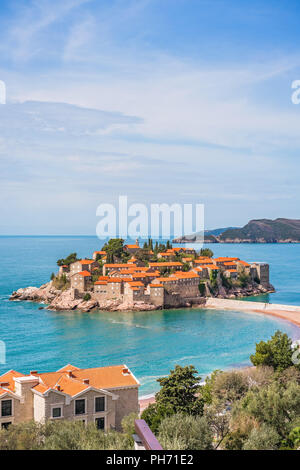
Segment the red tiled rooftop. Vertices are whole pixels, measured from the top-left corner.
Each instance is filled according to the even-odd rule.
[[[154,263],[149,263],[149,266],[152,267],[171,267],[182,266],[184,265],[180,262],[152,262]]]
[[[91,277],[91,273],[87,271],[82,271],[78,273],[80,275],[84,277]]]

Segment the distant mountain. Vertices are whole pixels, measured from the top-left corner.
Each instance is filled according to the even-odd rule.
[[[238,229],[229,229],[220,234],[217,238],[219,242],[234,242],[243,243],[247,242],[256,243],[296,243],[300,242],[300,220],[279,218],[275,220],[264,219],[252,220],[242,228]]]
[[[209,240],[209,242],[214,242],[215,238],[222,234],[224,232],[230,230],[236,229],[236,227],[224,227],[226,228],[221,228],[209,230],[204,230],[204,234],[205,240]],[[198,243],[196,242],[201,242],[203,238],[203,233],[197,232],[196,233],[177,238],[172,241],[175,243],[182,243],[193,242]]]
[[[243,228],[235,228],[233,227],[221,229],[209,230],[205,231],[205,242],[208,243],[300,243],[300,220],[279,218],[275,220],[265,219],[251,220]],[[174,243],[198,242],[202,241],[198,234],[192,234],[194,235],[177,238]]]
[[[236,228],[238,227],[228,227],[226,228],[221,228],[210,230],[206,230],[204,231],[205,235],[206,236],[210,235],[217,236],[221,235],[224,232],[228,230],[238,229]]]

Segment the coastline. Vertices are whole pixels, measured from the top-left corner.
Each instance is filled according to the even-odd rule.
[[[210,309],[215,309],[236,310],[240,312],[251,313],[256,313],[275,317],[290,323],[297,327],[298,335],[298,339],[300,339],[300,306],[254,302],[242,300],[215,299],[209,298],[206,303],[205,308]]]

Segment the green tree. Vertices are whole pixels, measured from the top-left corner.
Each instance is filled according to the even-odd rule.
[[[213,251],[208,248],[202,248],[200,251],[200,256],[204,256],[210,258],[212,258],[214,254]]]
[[[212,444],[213,438],[212,432],[204,417],[186,415],[181,413],[177,413],[170,417],[165,418],[159,426],[159,430],[158,439],[164,449],[171,450],[209,450],[213,448]]]
[[[201,415],[203,412],[203,400],[196,395],[199,392],[200,388],[199,384],[201,379],[197,374],[197,370],[192,365],[183,367],[178,365],[176,365],[174,370],[171,370],[169,376],[157,380],[161,387],[159,391],[156,395],[156,402],[160,405],[162,405],[169,409],[174,413],[182,412],[187,414],[196,415]]]
[[[271,385],[255,390],[251,390],[236,406],[233,414],[244,413],[252,417],[261,424],[265,424],[273,428],[283,439],[286,438],[294,426],[294,424],[300,416],[300,387],[293,380],[286,388],[274,381]]]
[[[213,389],[215,381],[217,377],[223,371],[219,370],[214,370],[210,375],[206,377],[204,385],[201,386],[200,392],[205,404],[211,404],[213,400]]]
[[[135,413],[133,412],[123,418],[121,424],[122,429],[124,433],[130,437],[135,433],[135,420],[138,419],[138,415]]]
[[[292,442],[295,449],[299,449],[300,447],[300,426],[297,427],[296,427],[290,432],[289,436],[289,440]]]
[[[277,433],[275,429],[263,423],[260,428],[254,428],[252,429],[248,438],[244,444],[243,447],[244,450],[274,450],[278,449],[281,441],[279,434]]]
[[[163,418],[178,413],[182,413],[190,415],[203,415],[203,399],[199,396],[200,388],[199,383],[201,378],[197,375],[197,370],[192,366],[187,366],[183,367],[176,365],[175,369],[170,371],[169,376],[157,380],[161,387],[159,391],[155,396],[156,402],[148,407],[143,413],[142,416],[151,428],[153,432],[157,431],[159,424]]]
[[[212,387],[212,398],[225,403],[230,404],[243,397],[247,392],[249,388],[247,377],[241,372],[235,371],[230,371],[228,372],[222,372],[216,375]]]
[[[243,269],[239,272],[238,277],[238,281],[241,287],[244,288],[249,284],[251,280],[250,276],[246,273],[245,269]]]
[[[293,366],[292,356],[295,349],[292,346],[292,340],[288,336],[288,335],[278,330],[272,337],[269,341],[266,342],[262,341],[256,344],[256,350],[255,354],[250,356],[251,363],[256,366],[264,365],[273,367],[274,370],[283,371],[283,370]]]
[[[231,414],[229,410],[225,409],[223,402],[216,402],[211,405],[205,406],[204,411],[204,416],[212,429],[216,438],[214,446],[215,449],[218,449],[228,434],[230,430],[230,426]]]
[[[166,247],[166,249],[171,249],[172,247],[172,246],[169,240],[167,240]]]
[[[206,283],[202,281],[200,282],[199,283],[198,288],[201,296],[203,297],[205,296],[206,288]]]
[[[183,264],[182,271],[184,272],[188,272],[190,270],[190,266],[188,262],[186,262]]]
[[[91,299],[91,295],[88,293],[86,293],[83,298],[84,301],[89,301]]]
[[[77,254],[78,253],[72,253],[69,255],[64,259],[60,259],[57,261],[57,265],[59,266],[68,265],[68,266],[72,263],[76,261],[78,261]]]
[[[244,433],[239,429],[236,430],[231,432],[225,437],[223,444],[223,449],[226,450],[242,450],[245,442],[248,438],[248,434]]]
[[[103,251],[106,251],[107,255],[107,262],[109,263],[114,262],[115,258],[119,260],[121,260],[123,255],[125,254],[124,251],[124,240],[120,238],[115,238],[117,239],[110,239],[103,247]]]
[[[68,421],[61,420],[57,421],[48,421],[44,424],[33,422],[27,422],[16,425],[12,425],[6,430],[0,430],[0,450],[119,450],[133,450],[134,445],[132,436],[127,433],[127,429],[123,433],[112,431],[105,432],[98,431],[94,423],[86,425],[79,421]]]

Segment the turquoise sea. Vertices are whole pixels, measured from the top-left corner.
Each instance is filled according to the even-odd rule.
[[[299,328],[281,320],[257,314],[250,314],[232,311],[216,311],[192,309],[129,313],[102,312],[89,314],[69,312],[65,313],[39,310],[40,305],[28,302],[9,302],[8,297],[12,291],[25,286],[38,286],[48,281],[52,272],[56,271],[56,260],[74,251],[83,257],[90,256],[93,251],[101,248],[102,243],[95,237],[4,237],[0,238],[0,340],[6,343],[6,364],[0,364],[0,374],[12,368],[25,373],[33,369],[41,371],[56,370],[69,362],[82,368],[126,363],[141,382],[140,395],[146,395],[158,389],[156,378],[166,375],[176,364],[185,365],[194,364],[202,377],[217,368],[222,369],[249,365],[249,355],[255,351],[255,342],[269,338],[278,328],[295,338],[300,337]],[[216,255],[237,256],[248,261],[264,261],[271,264],[271,280],[278,292],[256,300],[278,303],[300,305],[300,245],[242,245],[209,245]]]

